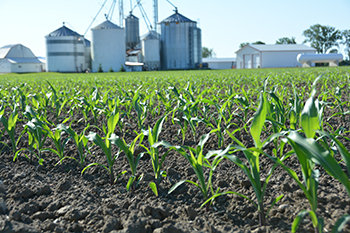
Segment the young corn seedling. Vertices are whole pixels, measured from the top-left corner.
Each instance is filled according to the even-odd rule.
[[[59,157],[59,160],[57,164],[60,164],[62,172],[64,171],[63,164],[63,160],[67,158],[76,159],[73,157],[65,157],[64,155],[64,151],[65,147],[68,142],[70,138],[69,137],[63,140],[62,139],[62,135],[64,131],[61,130],[57,128],[56,128],[54,133],[47,125],[43,125],[44,130],[46,130],[47,134],[48,137],[53,140],[56,149],[50,148],[43,149],[42,151],[49,151],[55,154]]]
[[[105,134],[106,134],[104,139],[100,137],[97,133],[90,132],[86,139],[88,139],[93,142],[102,149],[106,157],[108,167],[99,163],[92,163],[88,165],[82,170],[81,174],[82,174],[88,169],[93,166],[97,166],[95,165],[101,166],[107,170],[110,176],[110,184],[113,185],[120,176],[121,175],[125,173],[125,172],[120,173],[117,177],[118,178],[114,179],[114,174],[113,167],[114,163],[120,154],[112,155],[112,152],[111,143],[109,139],[113,132],[114,132],[115,128],[118,123],[119,119],[119,113],[115,113],[117,114],[113,114],[108,118],[107,123],[107,128]]]
[[[303,191],[309,202],[311,210],[302,210],[293,221],[292,228],[292,232],[296,232],[302,219],[308,213],[310,216],[316,233],[322,233],[324,224],[323,218],[317,216],[316,212],[317,208],[317,192],[319,180],[319,170],[315,169],[315,164],[319,164],[323,166],[326,171],[332,176],[340,181],[345,187],[350,196],[350,183],[348,178],[332,155],[329,150],[325,149],[314,139],[316,132],[329,137],[337,143],[338,141],[332,136],[322,131],[316,131],[322,126],[320,126],[322,118],[319,114],[323,114],[318,105],[318,101],[315,98],[315,90],[316,84],[319,78],[314,81],[311,97],[307,100],[301,115],[300,123],[305,134],[306,138],[305,138],[295,131],[291,131],[287,137],[288,142],[292,147],[299,161],[304,182],[300,181],[295,171],[285,166],[279,158],[273,157],[269,157],[274,161],[283,167],[287,172],[297,183]],[[350,156],[346,154],[346,150],[341,144],[337,144],[339,150],[343,156],[348,161],[350,161]]]
[[[6,132],[7,132],[10,138],[13,153],[17,152],[16,151],[17,146],[19,139],[20,141],[20,136],[17,141],[15,137],[15,129],[18,119],[18,113],[15,106],[8,119],[4,116],[4,109],[3,107],[0,111],[0,120],[2,123]]]
[[[43,147],[48,135],[48,133],[45,129],[46,122],[44,122],[42,117],[38,117],[36,112],[29,106],[26,106],[26,110],[24,114],[29,120],[29,121],[24,127],[24,131],[28,133],[28,137],[31,138],[32,143],[29,144],[33,147],[33,148],[37,150],[37,157],[41,159],[41,153],[43,149]],[[15,157],[17,157],[18,151]]]
[[[65,106],[68,101],[68,99],[67,98],[60,102],[60,100],[57,95],[57,93],[55,89],[51,84],[51,83],[47,81],[51,89],[53,95],[51,96],[52,108],[54,108],[55,111],[54,111],[56,122],[56,124],[58,124],[60,119],[59,118],[60,115]],[[66,121],[68,120],[67,118]]]
[[[168,151],[161,156],[161,158],[159,157],[159,153],[158,148],[153,147],[154,144],[158,142],[159,136],[161,132],[164,121],[167,116],[167,115],[160,118],[152,129],[149,126],[148,131],[143,131],[143,134],[148,137],[148,140],[150,148],[148,148],[143,145],[141,145],[146,151],[150,156],[152,164],[153,170],[154,170],[155,182],[151,182],[150,185],[151,188],[154,192],[156,196],[158,196],[159,190],[159,185],[162,177],[166,177],[166,173],[165,171],[161,171],[162,165],[165,159],[169,152],[170,151]]]
[[[76,133],[71,127],[71,126],[68,127],[63,124],[59,124],[56,128],[67,133],[72,139],[76,145],[78,150],[79,158],[79,163],[81,167],[82,168],[83,168],[86,157],[86,152],[85,154],[84,149],[89,152],[88,145],[87,147],[88,139],[85,135],[85,131],[90,127],[89,125],[79,134]]]
[[[209,207],[208,198],[210,194],[213,196],[218,193],[219,189],[214,192],[212,181],[212,176],[215,170],[222,158],[221,156],[217,156],[211,164],[208,159],[214,155],[212,153],[208,153],[206,156],[203,154],[204,146],[208,139],[209,139],[210,133],[202,136],[196,148],[194,148],[187,146],[174,146],[165,141],[162,141],[154,144],[153,147],[156,148],[159,146],[163,146],[168,149],[176,151],[186,158],[193,168],[198,178],[199,184],[191,180],[183,180],[175,184],[168,192],[168,194],[172,193],[175,189],[181,185],[186,182],[194,185],[198,187],[202,194],[205,202],[207,212],[209,211]],[[206,183],[204,168],[205,167],[210,169],[209,175]]]
[[[144,103],[140,101],[140,99],[139,88],[134,95],[132,99],[132,103],[133,107],[135,110],[137,114],[137,123],[140,130],[144,129],[143,128],[143,124],[147,117],[147,112],[148,106]]]
[[[143,139],[144,135],[141,133],[134,139],[130,145],[127,144],[124,139],[122,139],[113,133],[110,138],[108,140],[113,144],[117,145],[121,151],[122,150],[125,154],[128,162],[132,173],[129,179],[126,187],[128,192],[130,189],[135,190],[142,178],[142,174],[141,176],[137,176],[136,171],[137,173],[137,168],[139,161],[143,156],[144,153],[139,153],[136,149],[137,142],[139,139],[139,145],[141,144]]]
[[[259,221],[259,226],[265,226],[267,216],[272,207],[283,197],[283,194],[274,199],[269,209],[265,215],[264,198],[265,194],[267,185],[272,175],[274,170],[277,166],[276,164],[271,168],[267,176],[263,185],[260,179],[260,161],[259,157],[262,149],[264,145],[271,141],[273,137],[276,137],[276,135],[271,136],[263,142],[261,142],[260,137],[262,131],[264,126],[268,110],[268,106],[265,89],[267,80],[265,80],[264,89],[260,95],[260,103],[256,113],[255,114],[250,127],[250,133],[254,141],[255,147],[251,148],[246,148],[243,143],[238,140],[233,134],[228,131],[227,132],[229,135],[238,145],[228,147],[234,149],[230,155],[224,155],[223,157],[230,160],[238,166],[247,176],[253,188],[257,200],[257,204],[252,200],[246,196],[233,191],[229,191],[222,193],[217,194],[211,198],[215,198],[218,196],[226,194],[233,194],[238,195],[250,201],[253,205],[258,211]],[[242,151],[247,159],[250,168],[242,161],[238,157],[232,154],[238,151]],[[212,200],[210,199],[207,202]]]

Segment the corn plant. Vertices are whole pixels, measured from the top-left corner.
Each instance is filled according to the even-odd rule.
[[[84,149],[89,152],[88,145],[87,147],[88,139],[85,135],[85,131],[90,127],[89,125],[79,134],[76,133],[71,127],[71,125],[68,127],[63,124],[59,124],[57,127],[57,129],[65,132],[70,136],[76,145],[78,150],[79,158],[79,163],[82,168],[83,168],[87,153],[84,152]]]
[[[54,111],[56,122],[57,125],[59,122],[59,117],[61,113],[69,99],[64,99],[61,103],[57,95],[57,93],[55,89],[51,84],[51,83],[47,81],[51,89],[53,95],[51,97],[52,106],[55,111]],[[67,121],[68,119],[64,120]]]
[[[222,159],[222,156],[217,155],[211,164],[208,159],[214,155],[208,152],[207,156],[203,155],[204,146],[208,139],[209,139],[210,133],[202,136],[196,148],[194,148],[187,146],[174,146],[165,141],[162,141],[154,144],[153,147],[156,148],[159,146],[162,146],[171,150],[175,150],[176,151],[186,158],[186,160],[190,163],[194,170],[198,178],[199,184],[191,180],[182,180],[175,184],[168,192],[168,194],[172,193],[175,189],[181,185],[186,182],[194,185],[198,187],[202,194],[203,198],[206,203],[206,211],[209,212],[209,203],[207,201],[211,191],[211,195],[214,196],[218,193],[219,189],[214,192],[212,181],[212,176],[216,168]],[[204,172],[204,166],[210,169],[209,175],[206,183]],[[220,153],[225,154],[228,150]]]
[[[250,133],[253,139],[255,146],[252,148],[246,148],[242,142],[241,142],[233,135],[238,129],[231,133],[227,129],[227,132],[229,135],[237,145],[229,146],[229,148],[234,149],[229,155],[224,155],[223,157],[231,161],[237,165],[247,176],[254,190],[255,195],[257,200],[257,204],[252,200],[246,196],[233,191],[228,191],[223,193],[219,193],[212,197],[212,199],[225,194],[233,194],[238,195],[250,201],[253,205],[258,211],[259,219],[259,226],[266,226],[266,219],[268,214],[271,209],[283,196],[283,194],[274,199],[269,209],[265,215],[264,198],[265,194],[267,185],[272,175],[274,170],[277,166],[276,164],[271,168],[262,186],[260,178],[260,172],[259,157],[261,153],[261,148],[272,140],[279,135],[272,135],[263,142],[261,142],[260,137],[261,133],[263,129],[268,111],[268,105],[265,91],[266,87],[267,80],[266,79],[264,85],[264,89],[260,95],[260,103],[258,108],[252,120],[252,123],[250,127]],[[238,157],[233,154],[241,150],[244,154],[249,164],[250,168],[242,161]],[[210,198],[207,202],[211,201]]]
[[[10,138],[13,153],[17,152],[16,151],[17,146],[19,139],[20,141],[20,136],[17,141],[15,137],[15,129],[18,119],[18,113],[16,107],[16,105],[7,120],[5,116],[4,115],[4,109],[3,107],[0,111],[0,120],[2,123],[6,132],[7,132]]]
[[[27,132],[28,136],[32,148],[37,150],[37,155],[41,160],[41,153],[43,149],[43,147],[48,135],[48,133],[45,127],[47,121],[42,117],[44,116],[38,117],[38,116],[36,112],[29,106],[26,106],[26,110],[24,114],[29,120],[29,121],[24,127],[24,131]]]
[[[137,167],[140,159],[143,157],[144,153],[139,153],[136,149],[137,142],[139,139],[139,145],[141,144],[144,136],[141,132],[141,134],[138,134],[136,138],[134,139],[130,145],[127,144],[124,139],[122,139],[113,133],[110,138],[108,140],[113,144],[117,145],[125,154],[131,170],[131,175],[129,179],[126,187],[128,192],[131,189],[135,190],[142,178],[142,174],[141,176],[137,176],[136,171],[137,173]]]
[[[150,185],[153,191],[155,192],[156,196],[158,196],[159,186],[162,177],[166,177],[166,172],[161,170],[164,161],[169,152],[170,151],[165,152],[160,158],[158,148],[152,146],[158,142],[159,136],[161,132],[163,123],[167,115],[166,115],[157,120],[156,124],[155,125],[152,130],[149,126],[148,131],[143,131],[143,134],[148,137],[148,140],[150,148],[148,148],[143,145],[141,145],[146,151],[150,156],[154,172],[155,182],[151,182]]]
[[[59,157],[59,160],[57,164],[60,164],[61,166],[62,172],[63,170],[63,160],[67,158],[75,159],[76,158],[64,156],[64,151],[65,147],[68,142],[70,138],[71,137],[67,137],[67,138],[63,140],[62,137],[63,131],[57,128],[56,128],[54,132],[46,125],[42,125],[42,126],[47,133],[47,137],[49,137],[53,141],[56,148],[57,149],[49,148],[44,149],[41,151],[49,151],[55,154]]]
[[[148,106],[144,103],[140,101],[140,99],[139,88],[134,95],[132,99],[132,103],[133,107],[135,110],[137,114],[137,123],[140,130],[143,129],[143,124],[147,117]]]
[[[115,128],[118,123],[119,119],[119,113],[115,113],[117,114],[113,114],[108,118],[107,123],[107,130],[104,126],[105,130],[105,137],[101,138],[97,133],[91,132],[89,134],[86,138],[91,141],[92,141],[98,146],[102,149],[106,157],[108,167],[99,163],[92,163],[88,165],[82,170],[81,174],[82,174],[88,169],[93,166],[97,166],[95,165],[101,166],[106,169],[109,173],[110,177],[110,183],[112,186],[123,172],[118,175],[116,179],[114,177],[113,165],[119,155],[119,153],[115,154],[117,155],[112,155],[112,152],[111,143],[109,139],[113,132],[114,132]]]

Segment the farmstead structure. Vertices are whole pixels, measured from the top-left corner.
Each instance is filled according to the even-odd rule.
[[[270,45],[250,44],[245,46],[236,52],[237,56],[237,69],[261,68],[296,67],[300,67],[303,65],[297,61],[298,54],[314,54],[317,50],[306,45],[299,44],[277,45]]]
[[[13,45],[7,45],[0,48],[0,73],[11,73],[13,72],[18,73],[39,72],[43,72],[43,64],[33,53],[29,48],[20,44],[15,44]]]

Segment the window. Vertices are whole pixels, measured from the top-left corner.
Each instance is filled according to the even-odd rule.
[[[21,68],[20,64],[18,67],[19,68]]]

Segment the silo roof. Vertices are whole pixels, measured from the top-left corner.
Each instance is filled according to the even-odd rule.
[[[108,29],[121,29],[120,27],[108,20],[106,20],[106,21],[91,29],[92,30]]]
[[[131,13],[127,16],[127,18],[138,19],[138,17],[137,17]]]
[[[91,47],[91,42],[85,38],[84,37],[84,42],[86,47]]]
[[[170,16],[162,21],[160,22],[163,23],[169,23],[186,22],[196,22],[194,21],[193,21],[186,17],[176,11],[176,13]]]
[[[151,31],[147,33],[142,39],[143,40],[159,39],[158,38],[157,33],[155,31]]]
[[[52,37],[69,36],[81,36],[81,35],[74,31],[70,29],[65,26],[63,26],[61,27],[47,35],[46,37]]]

